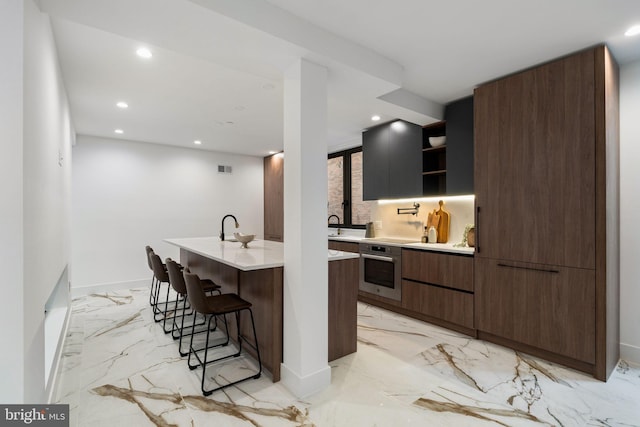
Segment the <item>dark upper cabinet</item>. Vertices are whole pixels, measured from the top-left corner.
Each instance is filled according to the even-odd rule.
[[[473,96],[449,103],[445,108],[447,158],[446,165],[447,165],[446,192],[449,195],[474,194],[474,148],[473,144],[474,136],[474,111]]]
[[[389,147],[389,127],[384,125],[371,128],[363,133],[363,200],[374,200],[385,197],[389,192],[389,159],[388,155]]]
[[[423,196],[474,194],[474,144],[474,128],[473,95],[447,104],[445,108],[445,120],[425,126],[423,130],[423,171]],[[432,148],[428,137],[446,136],[446,144]]]
[[[422,195],[422,182],[421,178],[422,164],[421,156],[422,142],[422,127],[400,120],[371,128],[363,133],[363,200],[375,200],[385,198],[416,197]]]

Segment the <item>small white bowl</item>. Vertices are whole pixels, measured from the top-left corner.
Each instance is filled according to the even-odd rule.
[[[444,145],[446,141],[446,136],[438,136],[436,137],[429,137],[429,142],[432,148],[433,147],[438,147]]]
[[[247,244],[253,240],[254,240],[255,236],[256,235],[252,235],[237,233],[238,232],[234,233],[233,234],[236,240],[242,243],[241,247],[244,248],[248,248]]]

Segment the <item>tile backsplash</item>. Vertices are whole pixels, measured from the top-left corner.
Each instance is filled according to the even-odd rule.
[[[382,228],[374,230],[376,237],[396,237],[420,240],[427,221],[428,213],[439,209],[438,200],[444,200],[443,209],[450,213],[449,243],[458,243],[462,241],[466,224],[474,224],[474,196],[464,196],[462,197],[451,197],[420,199],[410,199],[399,201],[380,201],[372,204],[371,213],[371,221],[375,223],[381,221]],[[397,214],[397,208],[412,208],[414,201],[420,204],[418,215],[406,214]]]

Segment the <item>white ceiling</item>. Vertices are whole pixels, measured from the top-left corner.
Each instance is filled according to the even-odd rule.
[[[443,104],[470,94],[477,84],[604,41],[608,43],[619,62],[625,63],[640,59],[640,36],[631,39],[622,35],[629,26],[640,23],[640,0],[541,0],[527,2],[508,0],[463,1],[383,0],[102,0],[40,0],[41,9],[50,14],[76,131],[83,134],[191,147],[196,138],[204,143],[198,148],[261,156],[282,149],[282,73],[297,57],[304,57],[329,68],[329,150],[358,144],[361,130],[371,125],[370,116],[376,112],[385,120],[400,117],[423,125],[440,118]],[[139,45],[146,45],[155,53],[151,60],[142,60],[134,54]],[[123,99],[131,106],[121,111],[114,104]],[[118,127],[126,132],[119,137],[112,132]]]

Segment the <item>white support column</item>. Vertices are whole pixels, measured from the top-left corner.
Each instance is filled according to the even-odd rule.
[[[331,373],[328,361],[328,273],[326,224],[327,196],[327,69],[300,58],[285,72],[284,95],[284,147],[285,159],[284,182],[284,261],[283,350],[282,383],[298,397],[306,397],[330,385]]]

